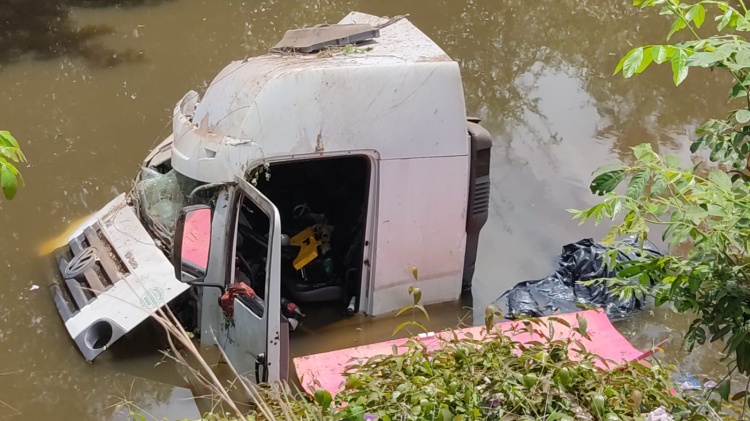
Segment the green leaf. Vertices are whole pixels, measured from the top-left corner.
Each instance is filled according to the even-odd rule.
[[[744,17],[735,15],[737,18],[736,26],[736,30],[741,31],[749,31],[750,29],[750,21]]]
[[[635,73],[638,74],[642,73],[653,61],[653,59],[651,51],[652,51],[653,47],[646,47],[644,50],[643,54],[643,58]]]
[[[692,54],[689,58],[688,63],[690,66],[701,67],[711,67],[722,62],[725,57],[721,54],[717,52],[697,52]]]
[[[706,12],[705,9],[702,4],[699,3],[695,5],[691,9],[697,9],[693,18],[693,21],[696,27],[699,28],[701,27],[705,20],[705,16]]]
[[[631,148],[637,160],[646,164],[655,162],[655,155],[652,148],[650,144],[645,143],[641,144],[635,146]]]
[[[16,148],[20,148],[18,141],[11,135],[9,131],[0,131],[0,138],[7,140],[10,144],[12,146]]]
[[[646,273],[642,273],[639,277],[639,283],[644,286],[647,286],[651,284],[651,280],[650,276]]]
[[[408,306],[402,307],[396,314],[394,317],[396,318],[400,316],[402,314],[410,310],[413,310],[414,308],[413,304]]]
[[[687,240],[691,227],[686,226],[682,224],[670,226],[668,230],[665,233],[669,232],[669,245],[671,249]]]
[[[696,344],[701,344],[705,343],[705,339],[706,335],[704,329],[698,326],[691,326],[687,334],[684,339],[685,348],[690,352]]]
[[[626,164],[621,162],[617,162],[619,163],[610,164],[602,166],[596,169],[593,173],[594,175],[598,175],[603,173],[612,171],[617,170],[622,170],[628,167],[627,166]]]
[[[682,18],[681,16],[676,16],[671,26],[670,31],[667,36],[667,40],[669,40],[672,36],[673,35],[680,30],[686,27],[686,23],[685,22]]]
[[[731,388],[730,381],[727,377],[727,379],[723,380],[716,388],[715,390],[724,401],[728,401],[729,400],[730,390]]]
[[[733,9],[729,8],[728,8],[722,17],[720,22],[717,27],[717,31],[722,31],[730,22],[733,13]]]
[[[663,177],[659,176],[655,176],[650,191],[652,196],[658,196],[662,194],[666,189],[667,188],[667,184]]]
[[[667,50],[664,46],[658,45],[659,46],[654,46],[652,50],[651,51],[653,60],[658,64],[660,64],[666,61],[668,57]]]
[[[709,158],[712,162],[716,162],[724,159],[727,151],[727,144],[723,142],[717,142],[711,145],[711,153],[709,154]]]
[[[629,51],[626,55],[622,57],[615,69],[613,75],[615,75],[622,70],[624,75],[625,75],[625,70],[623,70],[627,62],[629,65],[632,69],[633,73],[630,73],[630,76],[625,76],[626,77],[630,77],[638,68],[643,57],[643,47],[638,47]],[[637,60],[637,63],[634,63],[634,60]],[[640,55],[640,58],[636,57]],[[634,59],[634,55],[636,56]]]
[[[747,391],[741,391],[732,396],[731,398],[733,401],[737,401],[742,399],[749,395],[750,393]]]
[[[429,315],[427,311],[422,305],[416,304],[413,307],[413,308],[418,309],[424,314],[425,318],[429,321],[430,319]]]
[[[640,47],[633,50],[626,56],[622,69],[624,78],[630,78],[640,67],[644,57],[644,49]]]
[[[564,421],[573,421],[574,419],[570,416],[560,412],[553,412],[547,419],[547,421],[559,421],[557,420]]]
[[[578,327],[578,331],[581,335],[585,337],[587,334],[587,319],[584,317],[580,315],[577,316]]]
[[[674,53],[671,60],[673,75],[673,79],[676,86],[680,84],[687,77],[689,69],[687,65],[688,57],[685,51],[680,48],[675,55]]]
[[[606,199],[604,203],[605,204],[604,209],[604,215],[614,220],[622,209],[622,202],[617,196],[613,196]]]
[[[591,192],[601,196],[614,190],[626,177],[626,172],[622,170],[616,170],[601,174],[592,180],[590,187]]]
[[[729,324],[728,324],[716,332],[712,334],[712,337],[710,342],[712,343],[718,340],[722,340],[726,335],[732,329],[733,325]]]
[[[395,328],[392,334],[392,336],[394,336],[403,329],[408,326],[415,326],[419,328],[424,332],[428,331],[424,325],[416,321],[410,320],[402,323]]]
[[[0,156],[4,157],[14,162],[20,162],[22,157],[19,149],[10,146],[8,147],[0,147]]]
[[[135,412],[131,410],[130,412],[129,410],[129,421],[147,421],[147,419],[142,414]]]
[[[652,212],[655,216],[660,217],[664,214],[669,210],[669,205],[666,203],[657,203],[655,210]]]
[[[332,395],[327,390],[321,389],[317,389],[314,394],[315,402],[319,405],[324,409],[329,409],[333,400]]]
[[[642,168],[636,172],[631,179],[626,191],[626,195],[631,198],[635,199],[639,198],[642,194],[649,179],[651,174],[649,168]]]
[[[690,8],[686,14],[685,12],[685,20],[689,22],[690,22],[694,19],[696,14],[698,14],[698,8],[703,6],[701,6],[700,3],[697,4]]]
[[[739,66],[744,67],[750,67],[750,50],[743,49],[738,51],[735,55],[734,60]],[[746,86],[750,85],[750,79],[745,76],[742,81],[742,86]]]
[[[4,165],[0,170],[0,185],[2,189],[4,195],[7,200],[12,200],[15,196],[17,192],[18,184],[18,178],[7,167],[10,165]]]
[[[628,58],[628,55],[626,55],[622,57],[618,63],[614,71],[613,76],[615,75],[623,68],[625,60]]]
[[[454,417],[453,413],[447,408],[441,408],[439,412],[440,416],[441,416],[443,421],[451,421],[455,418]]]
[[[598,204],[593,206],[584,212],[583,219],[587,219],[593,217],[591,216],[595,216],[595,220],[601,221],[601,213],[603,209],[604,211],[605,205],[604,203],[600,203]]]
[[[708,179],[717,185],[721,189],[724,191],[731,191],[732,187],[732,183],[731,179],[728,174],[723,171],[713,171],[709,174]]]
[[[617,273],[617,277],[620,278],[627,279],[633,277],[633,276],[641,273],[644,269],[642,265],[632,265],[622,270]]]
[[[741,124],[747,123],[750,119],[750,111],[746,109],[740,109],[736,111],[735,116],[736,121]]]
[[[700,206],[688,205],[685,211],[685,216],[689,219],[694,221],[698,221],[707,217],[709,213]]]
[[[403,329],[408,326],[412,324],[412,321],[405,321],[397,326],[394,331],[393,330],[392,336],[394,336]]]
[[[745,86],[739,83],[735,83],[732,87],[730,91],[729,100],[735,99],[740,97],[744,97],[746,94]]]
[[[413,299],[414,305],[417,305],[421,300],[422,292],[421,294],[421,289],[416,287],[410,286],[408,290],[409,294],[412,295]]]
[[[710,217],[711,216],[719,217],[723,218],[727,216],[727,214],[725,210],[720,206],[713,204],[708,204],[707,207],[707,211]]]
[[[738,333],[734,332],[730,337],[726,347],[724,351],[727,355],[731,355],[743,342],[747,336],[747,332],[742,332]]]

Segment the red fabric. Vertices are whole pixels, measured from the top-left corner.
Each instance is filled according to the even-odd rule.
[[[226,315],[230,317],[233,316],[234,304],[234,300],[236,296],[247,295],[254,299],[255,293],[253,289],[246,284],[240,282],[230,285],[220,299],[220,305]]]

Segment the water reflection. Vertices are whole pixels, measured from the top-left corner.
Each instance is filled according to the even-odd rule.
[[[72,8],[111,7],[123,8],[148,5],[154,5],[166,0],[25,0],[0,2],[0,21],[2,25],[0,41],[0,64],[17,60],[27,55],[34,59],[49,59],[62,56],[80,56],[94,66],[107,67],[123,62],[143,60],[143,56],[135,50],[129,49],[121,51],[113,50],[93,41],[105,35],[112,35],[115,29],[106,25],[93,24],[78,26],[72,22],[70,16]]]
[[[193,398],[193,394],[190,389],[177,387],[169,389],[167,393],[153,394],[149,389],[163,390],[162,385],[155,385],[145,380],[137,380],[132,382],[128,390],[118,390],[116,394],[112,396],[113,406],[110,411],[103,411],[103,413],[111,412],[110,421],[130,421],[134,418],[130,414],[131,410],[140,414],[148,421],[155,421],[167,419],[174,420],[195,420],[200,419],[201,414]]]
[[[724,350],[725,344],[722,340],[697,347],[694,351],[689,353],[684,349],[682,340],[692,321],[692,317],[676,313],[666,306],[649,310],[635,317],[616,323],[615,326],[639,349],[648,349],[664,341],[669,341],[663,346],[664,352],[655,356],[666,364],[674,365],[677,372],[691,374],[702,383],[710,380],[718,382],[728,373]],[[733,375],[733,391],[744,390],[747,379],[737,375]]]
[[[2,125],[20,138],[31,163],[24,171],[27,185],[12,203],[0,202],[0,266],[3,276],[0,292],[0,373],[11,372],[0,381],[0,399],[22,413],[14,419],[106,419],[110,413],[102,412],[118,389],[129,391],[135,377],[151,379],[143,391],[170,402],[173,385],[187,385],[166,363],[156,367],[153,349],[132,353],[132,348],[160,337],[147,329],[135,340],[125,342],[92,365],[86,364],[67,336],[46,290],[50,277],[44,269],[49,262],[36,256],[37,245],[64,230],[72,220],[99,209],[119,192],[127,190],[145,152],[168,133],[172,107],[187,90],[206,86],[218,71],[231,60],[262,53],[289,28],[337,21],[351,10],[390,16],[405,14],[456,59],[462,68],[468,113],[479,116],[494,136],[491,217],[482,235],[474,289],[474,321],[483,321],[483,307],[517,282],[547,275],[562,244],[601,235],[607,227],[576,226],[564,209],[584,207],[595,200],[587,190],[591,170],[609,160],[628,156],[630,146],[650,141],[656,149],[686,155],[688,136],[699,121],[721,113],[726,106],[720,78],[708,72],[674,89],[667,67],[630,80],[610,76],[620,56],[632,45],[662,41],[670,23],[652,13],[643,13],[629,6],[630,1],[506,0],[323,1],[195,0],[152,1],[17,0],[0,2],[0,81]],[[311,351],[388,339],[395,326],[390,320],[378,325],[369,320],[361,327],[349,321],[305,333]],[[680,329],[681,317],[651,317],[647,315],[622,328],[641,348],[665,328]],[[465,302],[431,309],[433,330],[459,322]],[[707,372],[714,348],[685,359],[690,371]],[[112,66],[108,55],[133,50],[141,58]],[[0,406],[0,418],[15,412]]]

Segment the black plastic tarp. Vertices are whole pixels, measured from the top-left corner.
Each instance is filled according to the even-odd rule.
[[[618,250],[617,261],[622,262],[638,259],[641,254],[641,247],[631,239],[623,240],[609,247],[596,243],[591,239],[584,239],[575,243],[564,246],[557,262],[557,269],[553,274],[541,279],[521,282],[498,298],[494,303],[502,309],[505,318],[512,319],[522,315],[537,317],[579,311],[584,307],[603,308],[608,316],[614,319],[627,317],[641,310],[646,302],[641,298],[621,299],[606,282],[584,285],[585,281],[603,278],[614,278],[619,269],[611,268],[604,264],[603,253],[614,248]],[[662,256],[653,244],[646,244],[642,249],[644,253],[654,256]],[[637,278],[630,282],[638,282]]]

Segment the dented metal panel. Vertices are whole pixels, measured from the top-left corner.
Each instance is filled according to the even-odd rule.
[[[296,156],[338,152],[375,151],[382,160],[430,157],[468,156],[464,96],[459,66],[438,46],[406,18],[380,29],[380,36],[362,48],[346,53],[335,51],[318,54],[268,54],[232,63],[219,73],[201,99],[196,92],[189,92],[175,107],[173,121],[172,166],[183,175],[205,182],[231,182],[236,174],[242,174],[260,163]],[[368,24],[376,28],[389,20],[359,13],[351,13],[340,24]]]
[[[307,53],[319,51],[332,46],[342,46],[348,44],[357,43],[372,39],[379,36],[379,30],[369,24],[340,24],[336,25],[319,25],[312,28],[297,29],[287,31],[282,39],[270,50],[274,52],[294,52]]]

